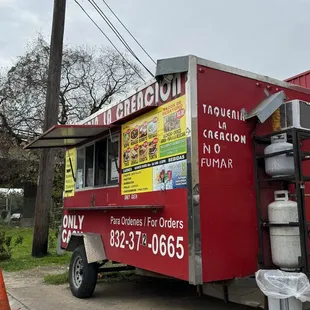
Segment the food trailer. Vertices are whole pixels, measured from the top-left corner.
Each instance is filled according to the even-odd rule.
[[[299,270],[309,275],[308,221],[309,198],[307,194],[310,171],[307,149],[310,133],[310,90],[302,87],[220,64],[194,56],[158,60],[155,78],[143,85],[122,101],[106,107],[76,125],[56,125],[25,147],[29,149],[48,147],[66,148],[65,184],[62,229],[62,248],[73,252],[70,267],[70,287],[74,296],[84,298],[92,296],[97,280],[98,269],[109,260],[135,267],[136,271],[146,275],[170,277],[190,282],[201,293],[233,302],[258,307],[264,307],[264,298],[255,283],[255,272],[262,268],[281,268],[285,270]],[[275,202],[281,212],[274,215],[272,207]],[[289,221],[282,213],[289,208]]]

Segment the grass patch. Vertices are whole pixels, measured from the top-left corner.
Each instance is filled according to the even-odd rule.
[[[60,274],[47,275],[44,277],[44,281],[46,284],[53,285],[59,285],[68,283],[69,279],[68,271],[64,273]]]
[[[5,271],[17,271],[29,269],[36,267],[42,266],[55,265],[68,265],[70,260],[71,254],[67,252],[63,255],[59,256],[56,253],[56,244],[57,242],[54,231],[50,231],[50,235],[53,240],[50,240],[49,245],[49,253],[46,257],[38,258],[31,257],[33,234],[33,228],[27,228],[11,227],[1,226],[0,230],[5,230],[8,236],[12,236],[14,240],[19,236],[23,236],[23,243],[18,245],[12,249],[12,258],[8,260],[0,262],[0,267]]]

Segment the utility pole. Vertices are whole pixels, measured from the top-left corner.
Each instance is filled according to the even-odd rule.
[[[65,20],[66,0],[54,0],[53,18],[50,48],[50,53],[48,79],[44,125],[44,132],[52,126],[56,124],[58,120],[61,68],[63,48],[63,41]],[[41,153],[39,171],[39,177],[37,191],[35,211],[34,230],[32,249],[32,256],[37,257],[41,257],[47,255],[48,245],[49,221],[49,215],[52,199],[53,177],[54,160],[55,154],[53,149],[43,149]]]

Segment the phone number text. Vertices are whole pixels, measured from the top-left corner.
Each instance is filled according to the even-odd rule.
[[[153,234],[149,241],[147,237],[147,234],[140,231],[130,232],[127,234],[122,230],[110,230],[110,246],[118,248],[123,249],[127,248],[132,251],[139,251],[142,247],[150,249],[154,255],[168,256],[171,258],[183,259],[184,255],[184,249],[183,242],[184,238],[181,236],[175,236],[177,237],[171,235],[167,236],[163,234]]]

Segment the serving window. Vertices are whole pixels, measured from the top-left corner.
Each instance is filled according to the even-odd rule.
[[[80,189],[94,187],[100,187],[116,185],[119,183],[119,174],[118,170],[119,166],[119,135],[115,135],[108,136],[86,146],[82,147],[77,150],[77,159],[76,182],[76,190]]]

